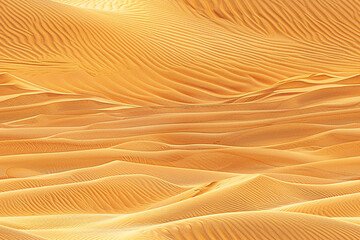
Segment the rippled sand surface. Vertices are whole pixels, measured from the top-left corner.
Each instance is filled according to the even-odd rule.
[[[0,0],[0,240],[149,240],[240,239],[279,240],[360,239],[360,1],[354,0],[63,0]]]

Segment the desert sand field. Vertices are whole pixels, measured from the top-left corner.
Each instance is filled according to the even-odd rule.
[[[219,240],[305,240],[360,239],[360,1],[356,0],[0,0],[0,240]]]

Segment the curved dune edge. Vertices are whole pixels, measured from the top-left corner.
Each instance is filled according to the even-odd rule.
[[[0,229],[0,239],[5,239],[24,240],[44,240],[47,238],[43,238],[35,235],[25,233],[25,232],[1,226]]]
[[[219,239],[359,239],[360,233],[360,71],[359,41],[360,5],[356,0],[341,1],[337,0],[246,0],[240,1],[222,0],[0,0],[0,240],[48,240]]]
[[[357,239],[359,234],[359,230],[358,226],[341,221],[300,214],[287,214],[275,212],[253,212],[249,213],[237,213],[213,215],[205,217],[190,219],[152,227],[130,236],[128,239],[180,239],[182,238],[189,239],[287,239]]]
[[[351,15],[350,9],[360,9],[355,0],[347,3],[336,1],[339,6],[334,7],[331,3],[324,4],[321,0],[289,3],[285,0],[245,1],[237,4],[232,1],[204,0],[197,1],[187,0],[176,1],[172,0],[154,1],[123,0],[79,1],[60,0],[54,1],[34,0],[30,3],[23,0],[2,0],[4,7],[0,9],[4,22],[0,27],[0,31],[5,38],[0,39],[3,49],[0,59],[0,70],[13,74],[41,87],[69,93],[93,95],[128,104],[146,106],[155,105],[204,104],[226,102],[242,94],[265,88],[281,80],[301,75],[322,73],[348,76],[357,73],[360,59],[356,52],[359,34],[356,30],[359,21]],[[293,15],[293,23],[289,19],[288,12]],[[11,47],[17,43],[18,48]],[[337,9],[341,9],[337,15]]]
[[[360,190],[359,161],[357,144],[359,135],[357,89],[359,76],[341,77],[327,75],[305,76],[284,80],[266,89],[244,94],[228,103],[213,105],[132,107],[97,97],[57,92],[54,96],[52,90],[20,85],[18,78],[8,75],[0,87],[6,90],[1,99],[3,119],[0,146],[0,163],[3,171],[0,183],[0,225],[4,226],[5,239],[12,234],[21,239],[86,239],[90,236],[87,229],[93,229],[99,239],[179,239],[183,238],[206,239],[250,239],[253,235],[260,239],[266,235],[268,239],[301,239],[296,229],[304,228],[310,239],[327,239],[329,235],[345,239],[355,239],[360,229],[358,224],[358,194]],[[64,111],[59,115],[51,110],[46,104],[65,104],[69,101],[69,105],[61,105]],[[272,231],[257,232],[256,223]],[[333,227],[331,231],[322,231],[328,224]],[[235,226],[252,226],[244,230]]]

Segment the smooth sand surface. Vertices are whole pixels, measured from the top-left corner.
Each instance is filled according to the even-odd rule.
[[[44,240],[219,239],[302,240],[360,239],[360,2],[355,0],[79,0],[0,0],[0,240]]]

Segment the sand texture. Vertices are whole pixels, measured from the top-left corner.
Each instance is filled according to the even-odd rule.
[[[0,240],[298,240],[360,240],[360,2],[355,0],[0,0]]]

